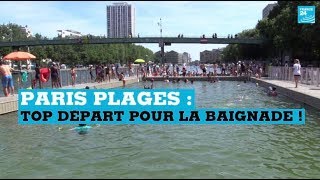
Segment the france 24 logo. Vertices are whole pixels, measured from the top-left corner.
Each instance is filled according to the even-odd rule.
[[[298,23],[311,24],[315,23],[315,6],[298,6]]]

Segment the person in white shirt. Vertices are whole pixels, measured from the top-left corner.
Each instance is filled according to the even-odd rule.
[[[293,66],[293,70],[294,78],[296,86],[295,88],[299,87],[298,86],[298,82],[301,75],[300,68],[301,70],[301,66],[299,60],[300,59],[295,59],[294,62],[295,62]]]

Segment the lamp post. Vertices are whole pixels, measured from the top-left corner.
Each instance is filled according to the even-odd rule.
[[[158,26],[160,27],[160,40],[159,45],[161,48],[161,65],[163,63],[164,49],[164,45],[162,37],[162,20],[160,17],[160,22],[158,22]]]
[[[158,24],[160,28],[160,36],[162,39],[162,19],[160,17],[160,22]]]

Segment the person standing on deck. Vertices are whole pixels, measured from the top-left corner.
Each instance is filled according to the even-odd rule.
[[[295,59],[294,62],[295,64],[293,66],[293,71],[295,83],[296,86],[294,87],[297,88],[298,86],[298,82],[301,76],[301,70],[300,72],[301,67],[299,59]]]
[[[71,79],[73,88],[75,85],[76,79],[77,73],[76,75],[76,71],[73,66],[71,69],[71,73],[70,71],[71,75]]]
[[[110,83],[111,78],[110,75],[110,65],[108,65],[110,64],[106,65],[105,74],[106,74],[106,78],[108,78]]]
[[[9,89],[11,90],[11,94],[14,95],[14,89],[13,80],[11,72],[13,69],[11,68],[2,61],[0,61],[0,73],[2,76],[2,80],[3,92],[6,97],[8,97],[10,93]]]
[[[56,87],[57,89],[59,86],[59,81],[58,83],[59,79],[59,73],[56,63],[52,63],[54,64],[50,67],[51,78],[52,86],[52,88]]]
[[[33,89],[36,88],[37,82],[39,82],[39,86],[41,90],[42,86],[41,85],[40,74],[40,67],[38,63],[36,63],[35,72],[35,79],[33,81],[32,87]]]
[[[94,79],[93,74],[92,70],[93,72],[93,66],[90,66],[89,68],[89,72],[91,80],[92,82]]]

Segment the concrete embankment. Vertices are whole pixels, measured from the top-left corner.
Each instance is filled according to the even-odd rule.
[[[277,88],[277,92],[286,96],[293,99],[311,106],[317,109],[320,109],[320,87],[313,86],[309,85],[299,84],[297,89],[295,86],[294,82],[289,81],[273,80],[263,79],[251,78],[251,81],[256,83],[260,86],[267,88],[271,86]]]

